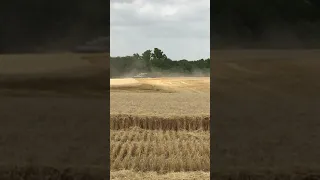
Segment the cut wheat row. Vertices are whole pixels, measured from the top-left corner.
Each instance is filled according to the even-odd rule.
[[[174,131],[183,130],[187,130],[192,131],[197,130],[210,131],[210,115],[196,116],[176,116],[168,117],[152,116],[148,116],[121,114],[114,114],[110,116],[110,129],[112,130],[127,129],[133,127],[138,127],[143,129],[154,130],[176,130]]]
[[[184,141],[193,141],[205,142],[210,141],[210,135],[208,131],[189,131],[185,130],[179,131],[175,131],[169,130],[171,131],[151,130],[146,130],[138,128],[135,128],[137,127],[126,130],[111,130],[110,133],[110,141],[117,142],[123,142],[123,143],[128,141],[132,142],[136,142],[145,141],[145,142],[154,141],[158,142],[162,141],[175,141],[179,142]]]
[[[111,170],[119,170],[124,169],[138,171],[152,171],[164,173],[168,172],[193,171],[210,171],[210,139],[208,131],[191,132],[183,131],[174,132],[153,130],[131,130],[127,131],[119,130],[115,131],[111,130],[110,156]]]

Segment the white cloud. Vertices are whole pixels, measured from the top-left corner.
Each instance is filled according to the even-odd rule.
[[[111,56],[118,56],[131,55],[134,53],[141,53],[148,49],[159,48],[170,58],[175,60],[182,59],[194,60],[202,58],[208,58],[210,55],[210,0],[160,0],[111,0],[111,10],[110,15],[111,35],[110,39],[111,47]]]

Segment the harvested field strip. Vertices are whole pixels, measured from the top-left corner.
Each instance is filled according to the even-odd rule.
[[[173,131],[145,130],[137,128],[133,128],[130,130],[116,130],[118,131],[111,130],[111,139],[110,156],[111,170],[120,170],[124,169],[138,171],[153,171],[162,173],[184,171],[210,171],[210,136],[208,131],[198,131],[194,132],[190,131]]]
[[[203,172],[199,171],[193,172],[175,172],[164,174],[159,174],[155,172],[136,172],[128,170],[123,170],[119,171],[111,171],[110,174],[110,179],[115,180],[129,179],[132,180],[158,180],[166,180],[170,179],[179,180],[209,180],[210,178],[210,173],[208,172]]]
[[[196,116],[173,116],[169,117],[151,116],[142,116],[123,114],[114,114],[110,116],[110,129],[112,130],[127,129],[133,127],[138,127],[143,129],[152,130],[176,130],[174,131],[183,130],[187,130],[192,131],[197,130],[210,131],[210,115]]]
[[[154,93],[150,92],[146,93],[126,92],[110,92],[110,112],[113,114],[128,114],[139,115],[164,116],[180,115],[189,116],[195,116],[210,115],[210,93]]]
[[[135,85],[111,85],[110,87],[110,91],[121,91],[138,92],[150,92],[167,93],[172,93],[176,92],[175,90],[168,88],[163,87],[158,85],[146,84],[137,84]]]
[[[157,141],[155,142],[162,141],[198,141],[205,142],[210,141],[210,136],[209,132],[205,131],[165,131],[157,130],[151,131],[153,130],[147,130],[136,128],[132,128],[129,130],[118,130],[116,131],[112,130],[110,134],[110,140],[113,141],[118,142],[122,142],[124,143],[128,141],[136,142],[145,141]]]

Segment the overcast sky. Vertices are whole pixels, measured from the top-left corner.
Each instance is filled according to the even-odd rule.
[[[210,57],[210,0],[111,0],[110,25],[111,32],[110,43],[111,56],[120,56],[131,55],[135,53],[142,54],[146,49],[160,48],[170,58],[174,60],[178,60],[182,59],[193,60]]]

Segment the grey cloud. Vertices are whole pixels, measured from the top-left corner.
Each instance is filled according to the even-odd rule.
[[[197,1],[191,0],[182,0],[178,1],[164,0],[140,0],[140,4],[137,4],[135,0],[111,0],[111,3],[118,3],[117,8],[111,9],[111,55],[130,55],[134,53],[141,53],[147,49],[151,49],[155,47],[162,48],[169,57],[173,59],[180,59],[183,57],[187,59],[202,58],[210,57],[210,17],[209,0],[201,0]],[[179,9],[178,13],[171,16],[161,16],[162,6],[166,6]],[[142,13],[139,13],[139,9],[144,5],[144,2],[148,3],[155,8],[150,11],[146,11]],[[184,3],[188,3],[189,7],[182,7]]]

